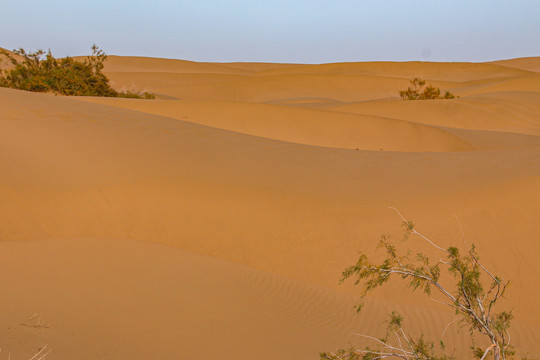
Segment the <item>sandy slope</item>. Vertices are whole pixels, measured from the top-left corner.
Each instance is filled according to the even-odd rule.
[[[496,92],[469,96],[449,102],[444,100],[426,101],[403,101],[399,100],[366,102],[360,103],[342,104],[333,107],[328,110],[360,114],[382,116],[433,125],[465,129],[489,130],[540,135],[540,92],[509,91],[500,93]]]
[[[504,60],[493,62],[495,64],[504,66],[512,68],[520,69],[529,71],[540,72],[540,59],[537,57],[528,57],[526,58],[520,58],[516,59]]]
[[[472,149],[472,145],[461,139],[438,128],[405,121],[374,116],[354,115],[264,104],[215,101],[183,101],[159,100],[151,102],[126,99],[85,98],[84,100],[101,104],[106,104],[196,123],[247,134],[302,144],[328,147],[369,150],[410,151],[456,151]]]
[[[355,340],[351,332],[378,332],[384,314],[395,307],[411,319],[413,331],[422,329],[437,336],[451,318],[446,310],[416,294],[396,295],[397,286],[376,293],[361,316],[353,317],[355,287],[336,284],[342,268],[354,261],[358,250],[371,251],[381,234],[400,235],[399,219],[387,206],[396,206],[418,224],[418,228],[443,245],[461,242],[457,215],[469,244],[474,241],[488,266],[513,281],[507,302],[516,315],[513,343],[538,354],[540,318],[536,280],[540,270],[537,260],[540,206],[540,77],[531,72],[498,64],[360,63],[307,66],[282,64],[213,64],[161,59],[112,57],[107,70],[118,87],[135,85],[173,100],[78,99],[0,89],[0,264],[4,292],[0,322],[0,356],[25,359],[46,343],[52,348],[51,359],[98,358],[108,359],[187,358],[215,359],[274,358],[315,359],[319,350],[331,350]],[[402,102],[395,93],[417,74],[464,95],[453,101]],[[447,333],[448,342],[457,343],[463,338]],[[48,327],[35,326],[40,315]]]
[[[340,346],[346,341],[355,341],[354,331],[381,330],[376,321],[364,321],[350,314],[355,298],[341,295],[323,287],[312,285],[205,256],[199,256],[178,249],[125,239],[71,238],[32,242],[9,242],[4,244],[0,260],[11,269],[10,273],[3,272],[0,277],[4,283],[19,285],[6,287],[7,296],[3,297],[3,323],[10,327],[1,334],[4,352],[10,351],[15,358],[29,358],[45,342],[52,351],[50,358],[109,359],[187,358],[206,359],[241,358],[317,358],[318,351]],[[445,326],[433,310],[409,307],[402,309],[412,316],[431,317],[428,330],[439,331],[432,325]],[[370,302],[374,316],[384,317],[390,304]],[[21,252],[25,253],[24,259],[15,260]]]

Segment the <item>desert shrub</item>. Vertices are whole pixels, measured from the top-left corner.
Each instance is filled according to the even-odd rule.
[[[118,92],[111,87],[108,79],[102,72],[107,55],[95,45],[92,45],[92,55],[87,57],[84,61],[78,61],[69,57],[58,59],[53,56],[50,50],[46,52],[42,50],[27,53],[24,49],[14,50],[21,60],[4,50],[0,50],[0,54],[6,57],[12,65],[9,69],[0,71],[0,86],[36,92],[52,92],[63,95],[86,96],[121,97],[153,99],[155,95],[145,92]]]
[[[385,236],[381,238],[378,246],[384,250],[385,256],[381,263],[372,262],[366,254],[360,254],[358,261],[344,270],[341,281],[351,278],[355,279],[355,285],[362,284],[361,301],[356,310],[361,311],[364,297],[371,291],[386,284],[392,276],[404,279],[413,290],[420,289],[433,300],[442,304],[459,316],[461,326],[467,329],[472,341],[472,355],[479,359],[511,359],[515,352],[510,343],[509,327],[513,316],[509,311],[496,312],[495,308],[498,301],[505,293],[509,283],[494,275],[485,268],[480,261],[474,245],[463,250],[453,246],[442,248],[423,235],[417,232],[413,223],[407,220],[398,212],[402,219],[405,232],[405,241],[411,234],[425,241],[428,247],[440,254],[434,262],[423,252],[419,251],[413,256],[401,253],[396,245]],[[454,355],[446,355],[446,345],[440,340],[433,341],[426,339],[423,335],[415,337],[409,334],[405,330],[403,317],[393,311],[388,320],[386,334],[382,337],[360,335],[372,344],[362,348],[343,349],[333,353],[320,353],[321,359],[330,360],[365,360],[389,358],[437,360],[455,359]],[[449,274],[443,274],[444,269]]]
[[[444,95],[441,96],[441,90],[431,85],[426,86],[426,81],[419,78],[415,78],[410,81],[410,86],[406,90],[402,90],[399,92],[400,96],[403,100],[417,100],[440,99],[454,99],[456,95],[454,95],[447,90]]]

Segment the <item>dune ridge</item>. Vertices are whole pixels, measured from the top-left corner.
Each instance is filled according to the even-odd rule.
[[[495,64],[512,68],[515,68],[529,71],[540,72],[540,57],[525,57],[523,58],[519,58],[506,60],[502,60],[493,62]]]
[[[122,101],[122,99],[85,98],[81,100],[124,108],[214,127],[251,135],[308,145],[363,150],[414,151],[450,151],[471,150],[472,146],[466,142],[437,128],[404,121],[373,116],[358,116],[290,107],[262,104],[217,101],[211,102],[157,100],[151,103],[145,102]]]

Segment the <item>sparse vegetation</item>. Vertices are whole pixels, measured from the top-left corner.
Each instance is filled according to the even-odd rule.
[[[410,81],[410,86],[405,90],[400,91],[400,95],[403,100],[417,100],[440,99],[453,99],[457,97],[448,91],[446,91],[444,95],[441,95],[441,90],[431,85],[426,86],[426,81],[419,78],[415,78]]]
[[[435,261],[430,260],[424,252],[417,252],[413,259],[408,255],[402,255],[396,246],[384,235],[378,244],[385,252],[384,260],[379,264],[372,262],[365,254],[361,254],[356,264],[345,269],[342,275],[341,282],[354,277],[356,285],[362,284],[361,301],[356,310],[361,311],[364,297],[371,291],[386,284],[392,276],[396,276],[406,281],[413,290],[420,289],[433,300],[446,306],[458,315],[461,326],[467,329],[472,341],[472,352],[475,357],[482,360],[490,358],[496,360],[511,359],[515,353],[510,341],[509,327],[513,316],[509,311],[495,312],[495,306],[505,293],[509,283],[488,271],[480,261],[474,245],[469,248],[465,241],[466,251],[462,252],[458,247],[451,246],[445,249],[437,245],[428,238],[417,232],[413,223],[403,218],[397,209],[393,209],[402,217],[406,240],[411,234],[423,240],[432,250],[441,254],[442,258]],[[447,355],[446,345],[441,340],[429,341],[422,335],[415,337],[405,332],[403,317],[393,311],[387,323],[386,334],[380,338],[374,336],[362,335],[372,345],[361,348],[352,348],[334,353],[321,353],[321,359],[330,360],[368,360],[389,358],[437,360],[455,359],[455,355]]]
[[[38,349],[38,352],[29,360],[43,360],[48,356],[51,351],[52,353],[52,349],[49,348],[47,344]]]
[[[30,317],[27,323],[22,323],[20,324],[21,326],[37,328],[49,328],[49,325],[44,321],[42,317],[39,313],[36,313]]]
[[[124,92],[118,92],[111,87],[108,79],[102,72],[107,55],[95,45],[92,45],[92,55],[87,57],[84,61],[78,61],[69,57],[57,59],[53,56],[50,50],[46,52],[41,50],[34,52],[28,52],[23,49],[13,50],[16,56],[4,50],[0,50],[0,54],[8,59],[12,66],[6,70],[0,70],[0,86],[36,92],[51,92],[62,95],[85,96],[122,97],[132,98],[155,99],[154,95],[147,92],[128,91]]]

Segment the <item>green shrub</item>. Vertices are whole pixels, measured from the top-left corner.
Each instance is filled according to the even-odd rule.
[[[425,87],[426,81],[419,78],[415,78],[409,82],[412,84],[406,90],[402,90],[399,92],[402,99],[405,100],[417,100],[440,99],[453,99],[456,97],[447,90],[443,96],[441,96],[441,90],[431,85]]]
[[[26,52],[23,48],[13,51],[23,59],[21,61],[5,50],[0,50],[0,54],[8,58],[12,65],[9,69],[0,72],[0,86],[36,92],[53,92],[61,95],[119,97],[154,99],[155,95],[145,92],[118,92],[111,87],[108,79],[102,72],[107,55],[95,45],[92,45],[92,55],[81,62],[69,57],[57,59],[48,51],[39,50],[35,52]]]
[[[404,240],[413,235],[423,241],[430,250],[438,252],[435,260],[428,258],[424,250],[409,251],[403,254],[397,245],[383,235],[378,246],[384,250],[385,256],[381,263],[372,262],[366,254],[361,253],[357,262],[344,270],[341,281],[352,278],[357,286],[361,284],[360,303],[357,307],[357,312],[362,309],[364,299],[371,291],[384,285],[393,277],[403,280],[414,290],[420,290],[433,300],[444,305],[457,316],[460,322],[460,328],[465,328],[472,341],[472,356],[482,360],[492,359],[497,360],[513,359],[515,352],[510,342],[509,328],[513,316],[511,311],[496,311],[495,307],[505,293],[509,283],[488,271],[480,261],[474,245],[461,249],[451,246],[447,248],[440,247],[425,236],[416,231],[415,225],[394,209],[402,219],[405,232]],[[356,334],[369,341],[372,345],[339,350],[335,353],[327,352],[320,354],[321,360],[368,360],[388,358],[400,358],[404,360],[446,360],[455,359],[455,355],[447,355],[446,345],[441,341],[427,340],[423,335],[413,336],[405,330],[403,317],[393,311],[387,322],[386,334],[382,337]],[[449,271],[449,276],[442,274]]]

